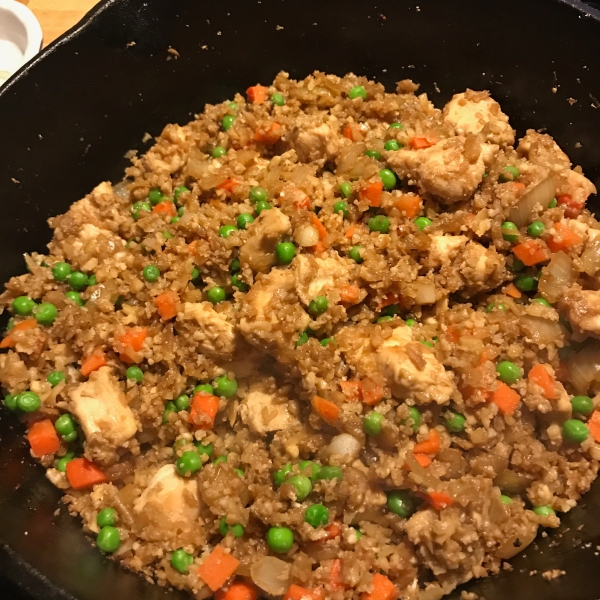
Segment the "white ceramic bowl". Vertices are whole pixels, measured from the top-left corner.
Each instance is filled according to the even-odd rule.
[[[15,0],[0,0],[0,85],[22,66],[36,55],[41,48],[43,37],[41,27],[37,19],[28,7]]]

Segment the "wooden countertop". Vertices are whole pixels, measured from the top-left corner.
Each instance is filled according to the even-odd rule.
[[[30,8],[40,22],[43,33],[43,45],[47,45],[77,23],[99,0],[18,0]]]

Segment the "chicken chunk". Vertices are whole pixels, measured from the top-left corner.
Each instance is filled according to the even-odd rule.
[[[434,267],[437,267],[448,264],[456,257],[460,249],[464,247],[468,240],[467,236],[459,235],[432,235],[430,238],[430,251],[427,263]]]
[[[242,265],[247,265],[255,272],[265,273],[276,264],[275,247],[282,237],[291,233],[291,223],[288,217],[276,207],[262,212],[253,224],[249,228],[249,235],[247,241],[241,246],[239,255]]]
[[[600,291],[594,290],[583,290],[579,285],[574,285],[566,292],[563,304],[564,308],[568,311],[568,319],[570,323],[582,331],[587,332],[596,337],[600,337]]]
[[[332,116],[325,122],[319,117],[314,117],[309,117],[303,122],[298,124],[290,131],[289,140],[289,146],[296,151],[299,161],[306,163],[319,161],[323,162],[333,159],[339,150],[339,143],[337,131],[338,127],[338,122],[336,118]],[[316,121],[321,119],[321,123]]]
[[[517,152],[529,160],[532,164],[546,168],[551,173],[558,173],[570,169],[570,161],[568,157],[560,148],[551,136],[539,133],[534,130],[528,130],[526,134],[521,140],[517,148]]]
[[[464,290],[467,294],[471,295],[477,292],[494,288],[501,283],[505,262],[504,256],[500,254],[493,248],[487,248],[475,241],[470,241],[465,248],[455,263],[457,269],[463,278],[465,283]]]
[[[225,313],[217,311],[210,302],[205,301],[198,303],[184,303],[182,317],[183,321],[192,321],[198,326],[191,337],[198,343],[198,348],[208,356],[215,358],[228,358],[234,356],[239,339],[234,324]]]
[[[273,380],[269,386],[266,382],[262,381],[252,385],[242,403],[240,409],[241,420],[255,433],[264,437],[268,432],[287,429],[292,426],[299,424],[297,403],[289,400],[275,391],[276,390]]]
[[[338,289],[347,284],[356,263],[333,252],[322,257],[318,257],[302,254],[295,257],[292,266],[296,279],[297,293],[303,303],[307,304],[318,295],[326,295],[327,291],[334,288]]]
[[[510,127],[507,115],[503,113],[498,103],[490,97],[489,92],[485,91],[477,92],[470,89],[463,93],[455,94],[452,99],[445,107],[443,111],[444,117],[454,125],[457,134],[461,135],[482,133],[487,141],[502,146],[511,146],[514,142],[514,130]]]
[[[485,166],[481,150],[481,144],[474,143],[473,138],[459,136],[441,141],[427,149],[413,150],[405,149],[395,152],[388,158],[388,162],[394,169],[401,179],[413,180],[419,187],[421,193],[428,193],[437,196],[446,204],[467,200],[475,191],[482,180],[485,170]]]
[[[116,448],[124,446],[137,432],[138,425],[133,412],[129,407],[125,396],[119,384],[110,367],[105,366],[92,373],[87,381],[70,392],[70,404],[71,410],[79,422],[86,436],[86,452],[101,462],[110,461]]]
[[[570,194],[575,204],[583,206],[591,194],[596,194],[597,190],[594,184],[582,174],[574,170],[570,170],[567,175],[567,180],[561,189],[562,193]]]

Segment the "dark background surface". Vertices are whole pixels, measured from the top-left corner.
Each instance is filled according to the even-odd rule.
[[[282,69],[299,78],[317,69],[342,75],[350,71],[379,80],[392,90],[396,81],[409,77],[419,83],[438,107],[464,88],[490,89],[521,135],[526,127],[545,128],[596,184],[600,186],[600,22],[573,6],[581,3],[555,0],[366,0],[352,3],[340,0],[230,0],[224,3],[193,0],[111,0],[94,11],[95,17],[48,49],[0,92],[0,195],[3,212],[0,221],[0,282],[24,271],[23,252],[43,250],[51,235],[45,219],[64,210],[105,178],[118,182],[126,162],[123,156],[131,148],[144,149],[141,139],[146,131],[156,136],[167,122],[185,123],[208,102],[219,102],[257,82],[268,83]],[[2,410],[0,414],[0,597],[10,599],[150,600],[178,597],[120,569],[95,550],[63,507],[55,516],[60,496],[29,457],[19,425]],[[514,571],[466,588],[484,595],[487,600],[543,598],[549,600],[588,600],[600,597],[600,558],[595,548],[600,542],[600,487],[596,485],[579,507],[564,517],[563,526],[513,561]],[[568,574],[549,584],[529,571],[563,568]],[[171,46],[181,54],[176,60],[166,51]]]

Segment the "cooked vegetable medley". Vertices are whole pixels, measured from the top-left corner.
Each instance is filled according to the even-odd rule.
[[[270,87],[255,85],[232,101],[210,106],[188,126],[168,125],[147,154],[134,158],[122,184],[103,183],[49,224],[55,230],[47,255],[27,255],[28,273],[11,279],[0,299],[1,307],[12,317],[0,345],[0,377],[7,407],[25,424],[31,450],[101,550],[160,583],[186,589],[197,599],[371,600],[438,599],[466,580],[498,572],[505,561],[528,546],[542,527],[555,527],[596,478],[600,445],[600,226],[584,205],[596,189],[549,136],[531,130],[518,142],[506,116],[487,92],[465,91],[438,110],[411,80],[400,81],[394,94],[361,77],[315,74],[297,83],[281,72]]]

